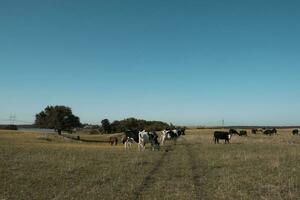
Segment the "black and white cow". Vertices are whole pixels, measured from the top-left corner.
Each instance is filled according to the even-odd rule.
[[[177,133],[178,136],[185,135],[185,128],[179,128],[172,131],[176,133]]]
[[[131,149],[133,143],[134,145],[136,142],[133,138],[127,137],[126,141],[124,142],[124,146],[126,150],[129,149]]]
[[[137,130],[128,130],[124,132],[124,136],[121,141],[122,141],[123,144],[125,144],[125,142],[126,142],[128,138],[132,138],[137,144],[139,141],[139,131]]]
[[[139,141],[139,131],[135,130],[128,130],[124,132],[124,135],[121,140],[124,145],[125,149],[127,149],[131,148],[132,144],[140,142]]]
[[[161,142],[162,146],[166,140],[173,140],[175,144],[177,139],[182,133],[183,132],[176,130],[163,130],[162,133]]]
[[[214,134],[214,142],[215,144],[220,142],[218,141],[221,140],[225,140],[225,145],[227,142],[228,144],[231,138],[232,134],[232,133],[221,131],[215,131]]]
[[[157,136],[156,132],[147,132],[144,130],[138,133],[139,138],[138,147],[139,150],[145,150],[145,145],[148,143],[150,143],[153,151],[154,150],[156,149],[159,150],[159,145],[160,145],[158,141],[158,134]]]

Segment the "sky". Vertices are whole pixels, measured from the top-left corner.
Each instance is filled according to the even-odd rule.
[[[99,124],[102,119],[107,118],[112,121],[132,117],[150,120],[160,120],[179,125],[220,125],[223,118],[226,125],[300,125],[300,1],[296,0],[128,0],[111,0],[107,1],[95,0],[0,0],[0,123],[8,123],[9,115],[16,115],[16,123],[33,123],[36,113],[41,111],[48,105],[65,105],[71,107],[74,114],[80,116],[81,122]]]

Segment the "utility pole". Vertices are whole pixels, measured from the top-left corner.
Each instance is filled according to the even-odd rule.
[[[224,119],[222,119],[222,128],[224,128],[224,123],[225,125]]]
[[[11,114],[9,118],[10,122],[10,125],[14,125],[16,120],[16,115],[15,114]]]

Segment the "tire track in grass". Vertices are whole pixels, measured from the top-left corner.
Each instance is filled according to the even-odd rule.
[[[158,172],[161,167],[166,159],[165,159],[168,153],[169,152],[173,150],[172,146],[168,145],[159,159],[155,164],[151,171],[146,175],[142,182],[137,188],[134,192],[133,194],[133,198],[131,199],[140,199],[146,189],[150,187],[155,183],[155,176]]]
[[[200,175],[204,172],[200,173],[200,167],[197,163],[195,159],[194,155],[197,155],[194,151],[193,149],[192,151],[193,145],[187,145],[185,147],[186,153],[187,151],[188,160],[192,175],[192,179],[194,187],[195,193],[195,199],[203,199],[203,196],[201,192],[201,187],[203,184],[203,176]],[[185,137],[184,140],[187,144],[189,144],[188,143]]]

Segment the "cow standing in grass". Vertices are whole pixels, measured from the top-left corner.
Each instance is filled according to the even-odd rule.
[[[139,131],[138,137],[139,135],[138,149],[141,150],[145,150],[145,145],[148,143],[150,143],[153,151],[154,150],[156,149],[159,150],[159,145],[160,145],[158,141],[158,134],[157,136],[156,132],[147,132],[144,130],[140,132]]]
[[[177,128],[179,129],[175,129],[172,131],[178,135],[178,137],[182,135],[185,135],[185,128]]]
[[[124,132],[124,136],[125,135],[122,139],[122,143],[125,144],[125,142],[126,142],[128,138],[132,138],[137,144],[139,141],[139,131],[135,130],[128,130]]]
[[[174,142],[175,145],[177,140],[177,139],[179,136],[180,132],[179,132],[176,130],[163,130],[162,133],[161,142],[162,146],[166,140],[173,140]]]
[[[116,137],[110,137],[109,140],[109,144],[110,142],[111,146],[115,145],[115,147],[118,143],[118,138]]]
[[[139,131],[135,130],[128,130],[124,132],[124,135],[121,140],[124,145],[125,149],[127,149],[131,148],[132,144],[140,142],[139,141]]]
[[[228,132],[220,131],[215,131],[214,134],[214,142],[215,144],[220,142],[218,141],[221,140],[225,140],[225,144],[227,143],[231,143],[228,141],[230,141],[232,134]]]
[[[263,132],[265,135],[269,135],[270,136],[274,134],[277,134],[277,130],[274,128],[272,129],[266,130]]]
[[[246,130],[242,130],[239,132],[239,136],[247,136],[247,131]]]
[[[298,135],[299,131],[298,129],[294,129],[292,132],[293,135]]]
[[[123,138],[125,139],[121,139],[125,141],[124,144],[125,149],[130,149],[132,146],[132,144],[136,143],[134,139],[129,137],[125,138],[127,139]]]

